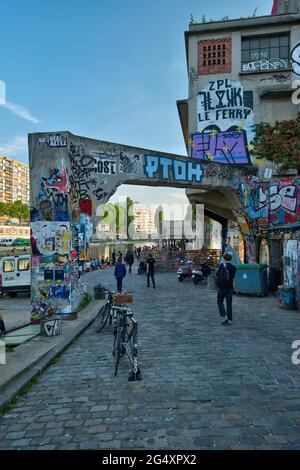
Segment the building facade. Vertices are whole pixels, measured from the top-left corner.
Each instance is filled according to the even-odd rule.
[[[153,235],[157,233],[157,229],[155,223],[155,215],[154,211],[150,208],[148,208],[141,204],[135,203],[133,208],[134,222],[135,230],[138,236],[140,234],[142,238],[148,238],[148,236]]]
[[[296,263],[287,254],[290,239],[295,238],[300,226],[300,181],[297,172],[290,169],[283,177],[271,161],[256,159],[254,142],[257,124],[264,123],[274,125],[276,121],[295,120],[300,112],[299,88],[300,66],[300,0],[275,0],[271,14],[267,16],[196,24],[191,24],[185,35],[187,64],[189,83],[189,96],[187,100],[180,100],[177,104],[184,138],[189,157],[205,161],[209,160],[223,164],[225,170],[219,170],[218,178],[232,180],[230,167],[243,166],[249,169],[249,177],[240,180],[237,184],[236,191],[215,187],[204,190],[185,190],[192,203],[203,203],[208,211],[216,217],[222,217],[225,222],[232,221],[238,222],[245,241],[245,255],[248,262],[267,260],[270,267],[270,278],[275,280],[277,285],[287,279],[286,271],[287,263],[295,265],[287,271],[293,271],[294,283],[297,270]],[[287,259],[286,266],[281,260]]]
[[[13,225],[1,224],[0,222],[0,239],[7,238],[15,238],[30,239],[30,227],[26,225]]]
[[[9,203],[17,201],[21,201],[23,203],[29,203],[30,194],[29,171],[29,166],[18,161],[5,156],[0,156],[0,201]]]

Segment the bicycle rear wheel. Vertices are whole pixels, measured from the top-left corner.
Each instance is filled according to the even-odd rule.
[[[115,377],[117,374],[119,363],[122,353],[121,354],[122,348],[122,333],[121,329],[118,329],[116,333],[114,348],[115,362]]]
[[[137,322],[132,318],[132,325],[127,325],[126,337],[126,341],[127,345],[126,352],[127,356],[132,367],[132,369],[129,375],[129,381],[142,380],[141,373],[139,368],[138,359],[138,355],[137,332]]]
[[[100,332],[104,327],[107,321],[109,314],[109,307],[106,303],[106,305],[102,306],[98,313],[96,318],[95,321],[95,330],[96,332]]]

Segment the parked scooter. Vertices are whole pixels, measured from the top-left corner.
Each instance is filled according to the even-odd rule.
[[[207,262],[204,262],[201,266],[200,268],[197,268],[192,271],[192,274],[193,282],[195,285],[199,284],[199,283],[210,275],[211,271],[210,267],[208,266]]]
[[[181,282],[185,279],[193,277],[192,276],[192,270],[193,272],[192,265],[192,261],[189,260],[185,262],[183,261],[181,261],[182,267],[179,268],[177,272],[177,277],[179,281],[180,282]]]

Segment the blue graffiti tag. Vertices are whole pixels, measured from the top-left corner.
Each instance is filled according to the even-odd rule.
[[[145,161],[146,163],[145,168],[146,176],[151,179],[157,178],[161,178],[165,180],[171,180],[186,182],[194,182],[192,181],[200,182],[202,181],[203,173],[202,165],[187,161],[151,155],[152,156],[145,156]]]

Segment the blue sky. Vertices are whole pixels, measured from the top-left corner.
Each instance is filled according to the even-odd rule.
[[[176,107],[176,100],[186,98],[188,91],[184,41],[184,32],[188,27],[191,13],[199,22],[203,14],[209,19],[219,19],[227,15],[231,18],[252,15],[257,6],[257,15],[270,14],[273,0],[258,0],[254,2],[235,0],[228,2],[217,0],[203,1],[197,0],[1,0],[0,50],[1,54],[0,77],[6,84],[6,106],[0,106],[0,152],[27,163],[27,132],[68,130],[76,134],[164,151],[185,154],[185,150]],[[166,190],[154,188],[148,189],[123,186],[118,190],[118,194],[128,194],[141,202],[148,199],[149,194],[158,203],[164,197]],[[168,190],[168,198],[182,199],[183,189]]]

